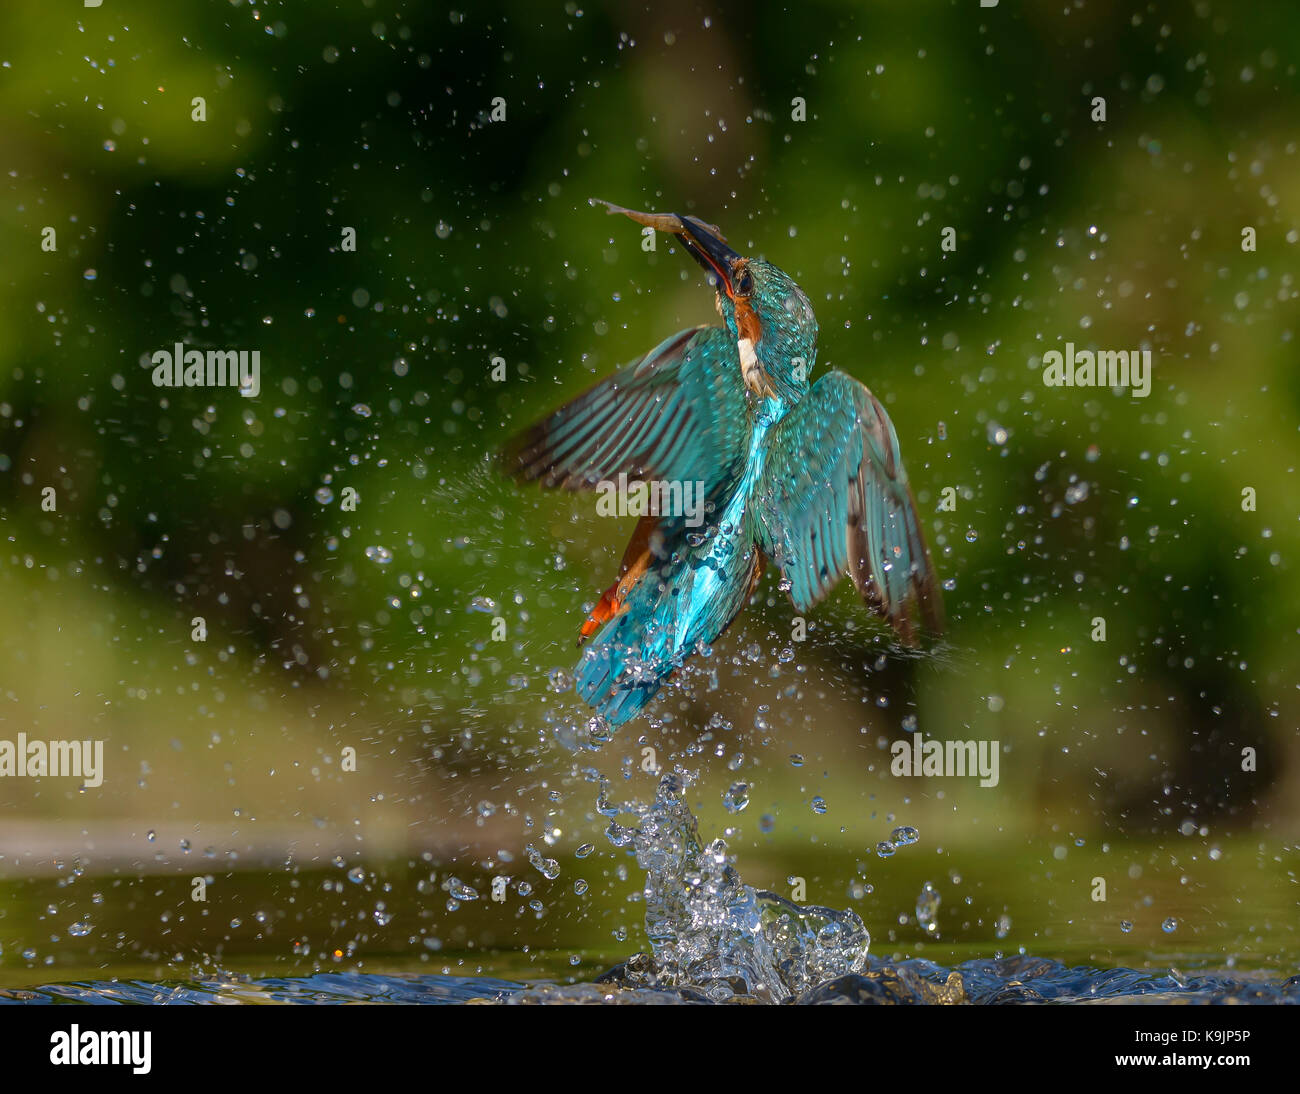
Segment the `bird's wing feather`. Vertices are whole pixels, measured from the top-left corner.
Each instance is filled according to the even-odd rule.
[[[679,332],[645,355],[583,393],[508,442],[502,454],[507,470],[518,478],[572,490],[591,489],[624,473],[633,481],[702,481],[712,486],[733,475],[745,458],[749,428],[744,391],[735,345],[720,327],[701,327]]]
[[[942,630],[942,603],[915,503],[902,463],[897,436],[887,413],[866,387],[842,372],[832,371],[816,383],[808,394],[772,428],[765,467],[755,496],[759,545],[780,567],[797,610],[806,611],[822,599],[847,571],[867,603],[888,620],[905,642],[914,642],[913,607],[918,607],[925,627],[936,633]]]

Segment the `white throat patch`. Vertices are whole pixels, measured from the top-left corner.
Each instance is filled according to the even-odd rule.
[[[761,397],[770,397],[776,395],[757,357],[754,341],[748,338],[741,338],[737,344],[742,371],[743,382],[748,389]]]

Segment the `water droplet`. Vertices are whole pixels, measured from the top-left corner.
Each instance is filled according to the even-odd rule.
[[[936,934],[938,929],[937,914],[941,901],[941,896],[931,882],[927,881],[923,885],[917,898],[915,911],[918,924],[929,934]]]
[[[1132,931],[1133,926],[1132,921],[1124,920],[1120,922],[1120,928],[1121,932],[1126,934]]]
[[[893,856],[897,850],[896,845],[889,841],[879,841],[876,846],[876,852],[879,857],[884,858]]]
[[[68,934],[74,937],[83,937],[90,934],[92,929],[90,924],[84,921],[79,921],[72,924],[67,928]]]
[[[750,789],[749,784],[742,782],[734,782],[722,796],[724,807],[733,814],[738,814],[746,809],[750,799],[749,795]]]
[[[823,815],[827,812],[827,805],[824,799],[820,796],[815,796],[811,802],[812,811],[816,814]]]
[[[392,562],[393,558],[392,552],[384,546],[369,546],[365,548],[365,556],[380,565],[386,565]]]
[[[530,864],[549,880],[553,880],[558,877],[561,871],[558,862],[554,859],[544,858],[532,843],[525,846],[525,854]]]
[[[348,871],[346,875],[349,881],[355,884],[361,884],[365,879],[365,871],[362,867],[358,866]]]
[[[455,876],[447,878],[442,887],[457,901],[473,901],[479,899],[479,893]]]
[[[317,488],[314,494],[315,500],[322,505],[329,505],[334,499],[334,493],[330,487],[326,486],[322,486]]]
[[[891,834],[890,841],[897,847],[905,846],[917,843],[919,840],[919,831],[915,827],[909,826],[901,826],[895,828]]]
[[[1179,921],[1174,917],[1168,917],[1162,922],[1161,927],[1162,931],[1168,934],[1172,934],[1178,929]]]

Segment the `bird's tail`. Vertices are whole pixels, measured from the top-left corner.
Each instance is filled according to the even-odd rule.
[[[581,698],[593,707],[613,726],[620,725],[638,715],[657,693],[675,667],[671,654],[671,621],[660,618],[667,606],[658,594],[655,581],[643,581],[625,603],[619,614],[607,622],[595,639],[584,651],[575,670],[576,689]]]

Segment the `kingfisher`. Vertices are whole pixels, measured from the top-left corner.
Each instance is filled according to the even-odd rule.
[[[788,274],[762,258],[737,254],[717,228],[691,215],[643,213],[591,199],[649,228],[671,234],[709,276],[722,324],[681,330],[512,439],[501,453],[507,471],[521,481],[574,491],[608,490],[617,482],[667,505],[652,505],[639,518],[616,579],[601,596],[580,629],[579,646],[587,643],[574,671],[576,692],[613,727],[638,716],[677,668],[712,645],[748,602],[769,562],[779,569],[783,589],[800,615],[808,613],[847,572],[867,605],[886,620],[904,646],[918,646],[922,635],[943,632],[942,599],[894,427],[883,406],[860,381],[836,369],[812,383],[819,329],[809,298]],[[694,508],[671,503],[695,490],[703,502]]]

